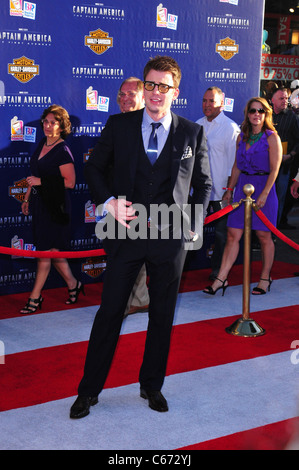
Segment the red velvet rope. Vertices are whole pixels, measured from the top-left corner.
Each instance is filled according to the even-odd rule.
[[[103,249],[84,251],[73,252],[69,251],[35,251],[19,249],[4,247],[0,247],[0,253],[15,256],[23,257],[44,258],[73,258],[94,257],[101,256],[106,254]]]
[[[102,256],[106,254],[103,249],[84,251],[70,252],[72,251],[41,251],[25,250],[0,246],[0,254],[4,254],[8,255],[21,257],[46,258],[76,258],[93,257]],[[205,219],[204,225],[205,225],[223,216],[235,208],[230,205],[210,216]]]
[[[4,254],[22,257],[47,258],[74,258],[95,257],[102,256],[106,254],[103,249],[73,252],[67,251],[57,251],[53,252],[45,251],[33,251],[4,247],[0,247],[0,254]],[[289,245],[299,251],[299,245],[294,242],[277,230],[275,226],[269,222],[265,215],[259,210],[255,204],[252,205],[257,215],[262,221],[272,232]],[[233,203],[205,218],[204,225],[208,224],[227,214],[239,206],[241,203]]]
[[[106,254],[104,250],[102,249],[83,251],[72,252],[70,251],[39,251],[27,250],[5,247],[0,246],[0,254],[22,257],[41,258],[74,258],[95,257],[102,256]],[[229,205],[224,208],[210,216],[205,218],[204,225],[208,224],[232,211],[237,206],[233,205]]]
[[[253,204],[253,207],[256,213],[256,214],[265,225],[278,237],[283,241],[293,248],[299,251],[299,245],[287,237],[283,234],[273,225],[256,205],[257,204]]]
[[[239,206],[239,203],[231,204],[218,211],[211,215],[205,218],[204,225],[206,225],[223,216],[227,214]]]
[[[73,258],[96,257],[106,255],[105,251],[101,249],[74,252],[70,251],[39,251],[25,250],[0,246],[0,254],[22,257],[45,258]],[[293,248],[299,251],[299,245],[294,242],[279,231],[267,218],[257,206],[253,202],[253,208],[260,219],[276,236]],[[241,203],[233,203],[205,218],[204,225],[208,224],[227,214],[239,206]]]

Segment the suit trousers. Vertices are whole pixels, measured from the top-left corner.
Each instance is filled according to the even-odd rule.
[[[290,170],[286,167],[281,167],[279,172],[275,183],[276,191],[278,199],[278,205],[277,226],[278,226],[281,220],[282,215],[285,201],[288,188],[288,186],[290,178]]]
[[[112,251],[111,256],[107,251],[107,268],[105,274],[101,305],[96,315],[90,337],[84,370],[84,374],[78,388],[78,394],[84,396],[97,396],[103,389],[111,364],[118,341],[124,313],[131,291],[137,276],[145,261],[149,277],[149,319],[142,365],[139,374],[139,382],[143,388],[152,391],[161,389],[165,378],[172,326],[178,292],[186,255],[183,239],[168,240],[160,239],[156,240],[146,239],[132,240],[128,239],[120,241],[116,241],[118,247]]]

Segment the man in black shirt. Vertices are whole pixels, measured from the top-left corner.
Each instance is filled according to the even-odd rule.
[[[288,94],[286,88],[279,88],[274,91],[272,96],[273,114],[273,120],[278,134],[281,139],[283,150],[283,158],[280,170],[276,182],[276,189],[279,203],[278,212],[277,225],[280,224],[290,178],[294,176],[297,172],[298,167],[299,141],[299,122],[297,117],[288,106]]]

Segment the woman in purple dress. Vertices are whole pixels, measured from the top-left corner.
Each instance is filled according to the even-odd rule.
[[[29,206],[32,216],[34,244],[37,250],[46,251],[68,250],[70,238],[70,197],[69,190],[75,186],[75,172],[73,158],[70,150],[63,140],[71,133],[71,125],[68,113],[65,109],[57,105],[53,105],[45,110],[41,118],[41,123],[45,136],[30,159],[31,175],[27,178],[28,188],[22,206],[22,211],[25,215],[29,215]],[[37,264],[37,271],[34,286],[27,303],[20,313],[29,314],[36,312],[37,308],[41,308],[43,300],[41,292],[51,269],[51,258],[39,258]],[[83,285],[73,275],[67,260],[63,258],[53,258],[53,264],[68,286],[69,298],[66,303],[71,304],[76,302],[81,291],[83,292]]]
[[[243,190],[244,184],[252,184],[255,190],[252,196],[258,206],[273,225],[276,225],[278,202],[274,184],[277,176],[282,159],[282,148],[280,139],[276,132],[272,122],[272,109],[264,98],[257,97],[249,100],[245,109],[245,118],[242,124],[242,131],[237,140],[237,146],[236,157],[227,189],[223,196],[223,200],[230,202],[234,190],[234,201],[238,202],[245,197]],[[227,278],[231,268],[236,260],[239,250],[239,243],[244,231],[244,203],[229,214],[227,225],[227,241],[218,275],[213,284],[204,289],[205,293],[213,295],[221,288],[223,296],[228,284]],[[266,294],[266,290],[270,291],[272,280],[270,275],[275,253],[275,248],[270,231],[253,212],[252,217],[252,229],[255,230],[261,246],[262,258],[262,270],[259,283],[253,290],[252,294],[257,295]]]

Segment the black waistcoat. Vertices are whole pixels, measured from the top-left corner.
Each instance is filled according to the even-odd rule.
[[[150,204],[157,204],[159,205],[163,203],[170,205],[174,203],[171,184],[171,173],[172,155],[171,151],[172,147],[171,142],[171,133],[170,133],[162,151],[154,165],[151,164],[145,152],[142,140],[140,145],[139,159],[136,172],[135,183],[132,200],[145,206],[148,212],[149,210]]]

